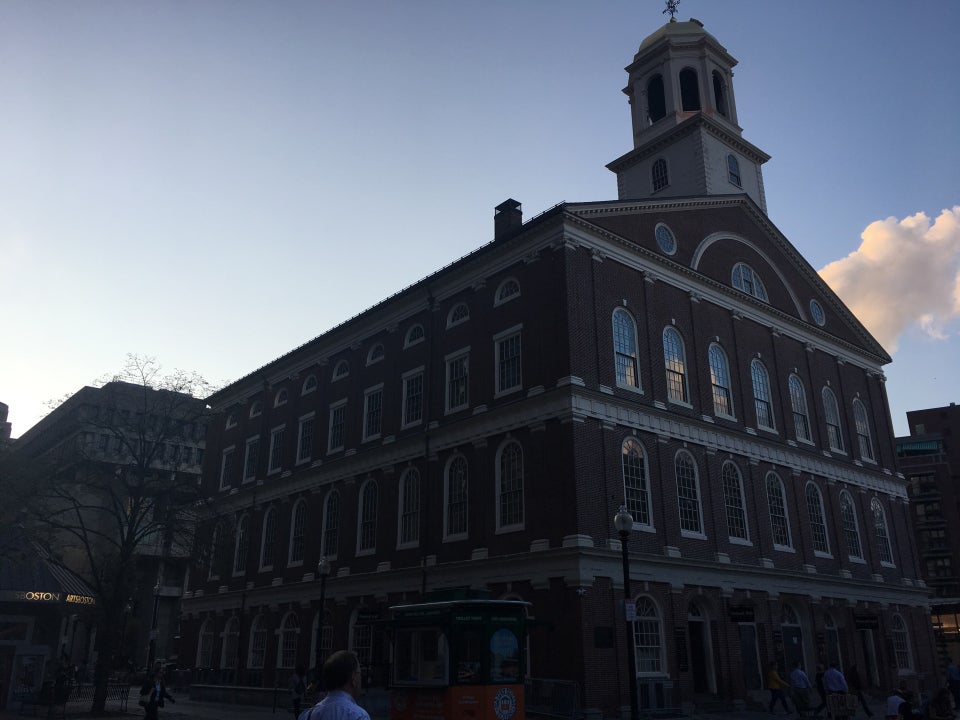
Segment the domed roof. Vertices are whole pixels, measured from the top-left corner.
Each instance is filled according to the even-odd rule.
[[[697,37],[706,37],[719,45],[715,38],[703,29],[703,24],[698,20],[692,18],[686,22],[672,20],[644,39],[641,43],[638,54],[642,52],[663,38],[674,38],[678,39],[683,36],[690,36],[690,41]]]

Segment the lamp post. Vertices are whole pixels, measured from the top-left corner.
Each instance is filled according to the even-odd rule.
[[[621,540],[622,567],[624,592],[624,610],[626,618],[626,603],[631,598],[628,547],[628,542],[633,526],[633,517],[628,511],[625,505],[621,505],[614,519],[614,524]],[[637,673],[635,651],[635,645],[632,620],[627,619],[626,623],[628,671],[631,713],[631,720],[639,720],[639,715],[637,685]]]
[[[126,628],[129,617],[133,609],[132,597],[125,603],[123,610],[123,616],[119,656],[119,660],[122,665],[121,669],[126,670],[127,661],[126,648]]]
[[[315,644],[315,669],[318,680],[320,679],[321,641],[324,616],[325,596],[325,587],[327,578],[331,572],[331,566],[325,556],[321,556],[317,568],[317,572],[320,582],[320,603],[316,633]]]

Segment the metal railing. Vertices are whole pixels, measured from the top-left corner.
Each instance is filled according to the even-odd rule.
[[[547,717],[562,718],[573,720],[583,717],[582,711],[579,685],[571,681],[535,678],[527,678],[525,685],[525,698],[524,702],[527,714]]]

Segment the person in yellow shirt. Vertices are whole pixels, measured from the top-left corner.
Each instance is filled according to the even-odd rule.
[[[780,676],[778,670],[776,661],[771,661],[768,666],[766,677],[766,685],[770,691],[769,714],[775,714],[775,706],[778,699],[788,716],[791,712],[786,700],[785,690],[789,687],[789,683]]]

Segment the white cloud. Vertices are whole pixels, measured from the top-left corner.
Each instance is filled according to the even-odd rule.
[[[900,220],[893,217],[871,223],[861,235],[862,243],[858,249],[844,258],[833,262],[820,270],[820,275],[850,308],[884,347],[891,353],[896,351],[900,335],[912,328],[917,328],[936,341],[946,339],[960,318],[960,205],[944,211],[933,222],[922,212]]]

